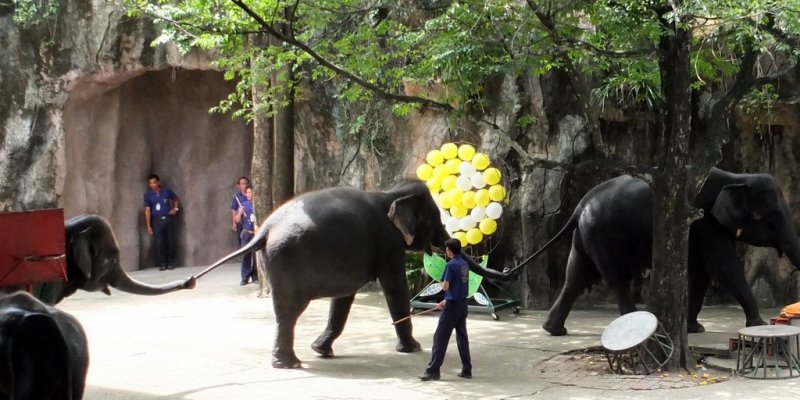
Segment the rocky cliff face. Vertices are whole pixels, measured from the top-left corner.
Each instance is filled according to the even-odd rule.
[[[15,23],[8,9],[0,9],[0,102],[0,211],[64,207],[68,216],[94,212],[108,218],[117,233],[126,269],[150,267],[149,237],[143,232],[142,199],[147,174],[156,173],[180,195],[183,204],[178,230],[181,265],[207,264],[235,247],[228,208],[237,176],[248,175],[252,144],[250,127],[227,116],[211,115],[206,111],[233,89],[208,63],[209,55],[197,52],[182,57],[172,46],[149,47],[156,33],[147,21],[129,19],[107,1],[62,2],[57,19],[29,28]],[[399,120],[389,115],[389,107],[376,103],[365,110],[336,102],[323,84],[306,86],[296,114],[296,192],[341,185],[370,189],[388,188],[400,177],[411,177],[429,150],[451,140],[476,144],[503,168],[512,199],[502,218],[502,235],[490,243],[492,265],[499,268],[520,260],[541,246],[559,230],[577,202],[590,188],[622,171],[600,167],[602,161],[653,164],[659,126],[647,115],[627,115],[611,110],[598,111],[598,127],[585,119],[566,75],[555,72],[543,76],[517,80],[499,77],[487,87],[488,107],[478,122],[464,120],[454,126],[442,115],[429,109]],[[765,130],[743,122],[734,131],[723,167],[735,171],[761,171],[775,174],[796,216],[800,210],[798,153],[796,109],[789,108]],[[750,278],[764,304],[782,304],[797,297],[798,274],[772,250],[742,248]],[[560,288],[570,244],[566,237],[528,267],[521,282],[509,288],[529,306],[547,308]],[[353,116],[366,110],[369,126],[360,133],[349,132]],[[611,299],[602,285],[578,301],[587,304]],[[516,120],[523,115],[532,116],[530,125],[520,128]],[[725,296],[715,291],[713,298],[724,301]],[[581,169],[564,168],[581,163]]]

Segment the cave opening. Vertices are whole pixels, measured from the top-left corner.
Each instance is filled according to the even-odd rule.
[[[159,175],[163,186],[173,189],[180,198],[181,204],[175,226],[176,252],[175,265],[207,265],[237,247],[236,234],[231,229],[230,207],[238,176],[249,176],[252,153],[252,127],[241,119],[232,119],[230,115],[210,114],[208,110],[234,90],[235,82],[225,81],[222,72],[171,68],[114,79],[85,79],[74,86],[64,108],[64,151],[66,168],[60,202],[67,218],[82,214],[97,214],[107,219],[114,230],[120,247],[120,260],[126,271],[153,267],[151,238],[146,231],[143,200],[147,176],[152,173]]]

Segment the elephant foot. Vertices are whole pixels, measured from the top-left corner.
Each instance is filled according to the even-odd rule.
[[[543,324],[543,329],[548,332],[551,336],[563,336],[567,335],[567,330],[563,325],[561,326],[556,327],[549,324]]]
[[[690,322],[688,323],[687,324],[687,332],[690,333],[701,333],[705,332],[704,326],[701,324],[697,322]]]
[[[412,339],[407,343],[399,342],[396,347],[396,351],[405,353],[409,353],[421,351],[421,345],[416,340]]]
[[[272,367],[280,369],[288,369],[301,368],[301,361],[295,357],[283,359],[275,357],[272,361]]]
[[[754,320],[750,320],[746,321],[746,327],[757,326],[766,325],[768,324],[764,321],[759,317],[760,318],[758,318]]]
[[[332,346],[328,345],[323,345],[323,343],[314,341],[311,346],[312,350],[318,353],[321,357],[326,358],[330,358],[334,357],[334,353],[332,349]]]

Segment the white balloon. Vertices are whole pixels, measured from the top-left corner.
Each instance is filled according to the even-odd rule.
[[[450,216],[445,223],[445,228],[448,232],[449,233],[455,232],[455,231],[459,230],[459,219],[454,217]]]
[[[441,223],[445,225],[447,221],[450,217],[449,213],[447,211],[440,207],[438,207],[440,212]]]
[[[476,206],[471,210],[470,215],[475,221],[481,221],[486,215],[486,208],[480,206]]]
[[[482,174],[478,173],[476,173],[471,176],[471,183],[474,188],[479,189],[483,188],[487,185],[484,179]]]
[[[502,213],[502,207],[500,203],[496,202],[491,202],[486,208],[486,214],[489,218],[497,220],[501,215]]]
[[[457,188],[462,191],[467,191],[471,189],[472,185],[471,181],[468,177],[464,176],[459,176],[461,177],[457,178],[456,185]]]
[[[462,161],[459,167],[460,176],[470,178],[476,173],[476,169],[471,163],[471,162],[466,161]]]
[[[470,215],[463,217],[459,220],[459,228],[464,231],[469,231],[467,230],[471,229],[476,226],[476,222]]]

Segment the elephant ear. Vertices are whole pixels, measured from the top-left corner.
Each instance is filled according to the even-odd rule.
[[[733,184],[724,186],[717,197],[711,210],[711,214],[716,218],[718,222],[733,232],[735,232],[742,227],[746,219],[748,212],[747,199],[747,186],[744,184]]]
[[[401,197],[392,202],[387,216],[400,231],[402,234],[406,245],[409,246],[413,243],[415,237],[414,230],[416,225],[415,202],[413,201],[414,194]]]
[[[93,247],[88,234],[89,228],[72,235],[69,246],[71,257],[79,269],[86,278],[91,278],[93,261]]]

